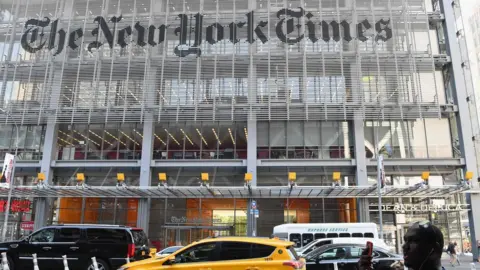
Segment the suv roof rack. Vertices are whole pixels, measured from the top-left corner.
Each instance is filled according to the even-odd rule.
[[[52,226],[84,226],[101,227],[114,227],[125,228],[128,227],[123,225],[107,224],[89,224],[83,223],[85,224],[79,224],[67,223],[65,224],[61,224],[49,225]]]

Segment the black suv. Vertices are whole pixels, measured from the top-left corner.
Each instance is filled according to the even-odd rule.
[[[45,227],[18,241],[0,243],[0,252],[7,252],[8,260],[11,269],[33,269],[32,253],[37,255],[39,269],[64,269],[62,256],[66,254],[68,261],[69,269],[76,270],[87,270],[94,269],[92,264],[91,257],[96,257],[99,269],[103,270],[116,269],[120,266],[126,263],[127,256],[132,261],[149,258],[148,238],[142,229],[112,225],[89,225],[82,224],[78,225],[54,225]]]

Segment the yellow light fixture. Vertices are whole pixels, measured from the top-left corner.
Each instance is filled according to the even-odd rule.
[[[85,177],[84,173],[77,173],[76,177],[77,181],[85,181]]]
[[[245,180],[247,182],[253,181],[252,180],[252,173],[245,173],[244,181]]]
[[[473,172],[471,171],[467,171],[465,174],[465,178],[468,182],[469,181],[473,178]]]
[[[333,181],[337,182],[340,181],[341,175],[341,173],[339,172],[333,172],[332,176],[333,180]]]
[[[44,181],[46,178],[44,173],[38,173],[37,175],[37,179],[40,181]]]
[[[296,181],[296,172],[289,172],[288,175],[288,180],[291,181]]]
[[[158,173],[158,177],[159,181],[165,182],[166,180],[167,182],[167,177],[166,173]]]
[[[209,179],[209,174],[207,173],[201,173],[201,180],[204,181],[208,181]]]
[[[125,181],[125,177],[124,173],[117,173],[117,180],[121,182]]]
[[[421,178],[426,181],[427,180],[429,179],[430,172],[426,171],[424,172],[422,172]]]

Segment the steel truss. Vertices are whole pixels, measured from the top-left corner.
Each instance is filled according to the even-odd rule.
[[[137,198],[378,198],[377,186],[338,187],[326,186],[273,186],[251,187],[209,187],[205,186],[191,187],[179,187],[157,186],[144,187],[132,186],[89,186],[85,185],[77,186],[47,186],[40,185],[36,186],[19,186],[13,187],[12,193],[12,197],[47,198],[70,197]],[[409,186],[385,187],[381,194],[385,198],[414,197],[443,197],[471,191],[469,187],[465,185],[457,185],[441,186],[437,187],[416,185],[417,186]],[[0,196],[5,197],[8,195],[9,188],[4,187],[0,189]]]

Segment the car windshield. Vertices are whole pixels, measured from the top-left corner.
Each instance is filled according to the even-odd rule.
[[[172,247],[169,247],[165,249],[160,253],[162,254],[170,254],[175,252],[181,248],[183,247],[180,246],[176,246]]]

